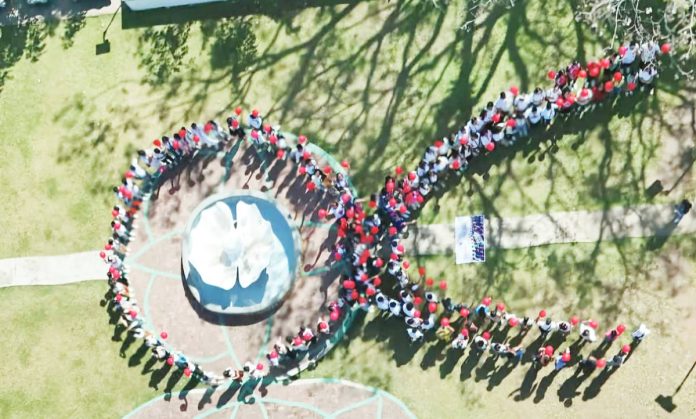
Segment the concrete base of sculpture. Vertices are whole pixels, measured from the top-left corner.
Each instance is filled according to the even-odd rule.
[[[279,305],[294,283],[301,250],[299,235],[291,224],[289,213],[281,209],[274,200],[259,192],[240,190],[208,197],[194,210],[184,232],[182,243],[182,265],[185,282],[194,298],[206,309],[217,313],[252,316],[271,311]]]

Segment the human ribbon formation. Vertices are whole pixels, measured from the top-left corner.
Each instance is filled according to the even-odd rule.
[[[215,152],[232,143],[247,140],[260,152],[269,154],[278,159],[289,159],[297,165],[297,174],[304,177],[307,193],[329,191],[334,198],[328,207],[317,210],[318,219],[334,221],[338,239],[332,249],[332,264],[342,268],[339,296],[327,306],[329,321],[319,319],[316,336],[310,328],[302,327],[287,345],[278,342],[266,355],[271,369],[283,363],[294,362],[331,332],[332,328],[355,310],[368,310],[374,306],[386,315],[402,319],[412,342],[421,341],[433,328],[438,338],[447,340],[453,348],[465,349],[472,340],[476,349],[520,360],[525,349],[492,341],[492,333],[518,328],[521,335],[536,325],[544,337],[554,332],[567,336],[577,325],[582,343],[595,341],[598,323],[590,319],[582,321],[576,316],[554,322],[543,309],[535,316],[518,316],[507,311],[504,302],[492,306],[492,297],[486,297],[475,307],[455,303],[445,296],[447,281],[437,283],[426,275],[425,267],[419,267],[417,280],[408,276],[409,265],[401,239],[409,224],[434,190],[440,188],[445,179],[462,175],[472,160],[494,152],[499,145],[509,146],[558,119],[581,115],[597,105],[637,91],[651,89],[659,70],[658,57],[670,53],[670,45],[640,44],[621,45],[613,55],[582,65],[578,62],[547,74],[554,85],[525,94],[513,85],[458,130],[427,147],[417,167],[407,173],[400,167],[396,167],[394,176],[387,176],[383,188],[366,199],[358,199],[347,177],[350,166],[346,160],[341,161],[342,171],[332,170],[330,166],[320,167],[319,158],[309,151],[307,138],[300,135],[293,146],[290,136],[264,122],[258,110],[251,111],[243,128],[241,121],[242,109],[238,107],[227,120],[227,133],[214,121],[181,129],[171,136],[155,140],[151,149],[139,151],[115,192],[120,202],[112,210],[112,236],[99,255],[109,266],[107,275],[114,309],[129,332],[145,340],[156,358],[182,369],[186,377],[195,376],[209,385],[218,385],[231,376],[226,372],[221,376],[203,369],[166,344],[167,332],[156,334],[143,329],[143,316],[128,284],[125,262],[131,227],[144,199],[182,162],[205,153]],[[543,365],[553,360],[562,367],[572,361],[570,350],[558,351],[549,345],[540,348],[533,360]],[[633,347],[624,344],[617,355],[610,359],[586,359],[593,367],[620,366]],[[626,326],[620,323],[605,334],[605,342],[611,343],[624,333]],[[634,343],[650,333],[643,324],[633,334]],[[259,363],[251,374],[252,379],[263,375],[264,365]]]

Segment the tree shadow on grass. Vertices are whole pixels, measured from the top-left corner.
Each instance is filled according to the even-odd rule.
[[[46,47],[46,42],[47,38],[54,35],[59,22],[55,20],[43,20],[30,18],[15,25],[9,25],[0,27],[0,94],[1,94],[5,84],[12,76],[12,67],[24,58],[29,61],[36,62],[42,55]]]

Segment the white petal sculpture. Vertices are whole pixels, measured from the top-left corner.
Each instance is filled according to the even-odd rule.
[[[246,288],[258,279],[263,270],[267,268],[270,262],[272,248],[278,248],[282,249],[282,245],[273,233],[270,223],[263,218],[257,206],[244,203],[245,202],[238,202],[236,207],[237,217],[237,228],[235,234],[236,238],[243,244],[243,257],[238,259],[239,278],[240,284],[243,288]]]
[[[202,211],[197,226],[191,231],[190,240],[192,245],[189,260],[199,273],[210,285],[214,285],[227,290],[231,289],[236,284],[237,270],[236,263],[226,258],[224,252],[226,237],[230,232],[234,231],[234,220],[230,208],[222,202],[217,202],[212,206]]]
[[[228,291],[234,287],[238,277],[241,288],[246,288],[253,284],[276,256],[284,256],[283,246],[272,230],[271,224],[262,216],[257,206],[240,201],[236,203],[237,224],[228,205],[220,201],[200,212],[198,224],[192,229],[190,237],[191,247],[189,261],[196,269],[204,282]]]

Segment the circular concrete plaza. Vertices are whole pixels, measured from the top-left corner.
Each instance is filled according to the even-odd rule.
[[[201,389],[158,397],[140,406],[125,416],[126,419],[147,418],[220,418],[246,419],[265,418],[275,419],[298,418],[320,419],[324,418],[357,419],[375,418],[380,419],[412,419],[416,418],[402,402],[390,394],[378,389],[343,380],[325,379],[306,379],[293,382],[287,385],[278,384],[268,387],[266,394],[262,398],[257,394],[251,395],[242,388],[226,388],[205,390]]]
[[[246,361],[260,361],[275,341],[296,334],[301,325],[314,328],[320,317],[327,317],[326,306],[337,295],[339,268],[329,268],[330,250],[336,239],[336,230],[318,220],[316,210],[332,200],[328,193],[306,191],[303,177],[297,175],[296,168],[290,161],[271,159],[269,164],[253,147],[245,143],[239,143],[219,153],[200,156],[190,162],[180,164],[177,171],[169,175],[144,203],[143,209],[136,220],[126,260],[129,280],[143,308],[147,330],[168,332],[167,344],[201,366],[205,370],[220,373],[228,367],[241,368]],[[263,194],[268,201],[277,203],[298,238],[297,276],[278,304],[267,310],[242,318],[208,310],[194,298],[184,278],[182,266],[182,238],[193,213],[209,196],[230,194],[248,190],[252,194]],[[318,149],[313,150],[320,164],[340,165]],[[273,373],[279,375],[298,365],[286,365]],[[340,334],[344,328],[336,326]],[[333,341],[340,336],[331,336]]]

